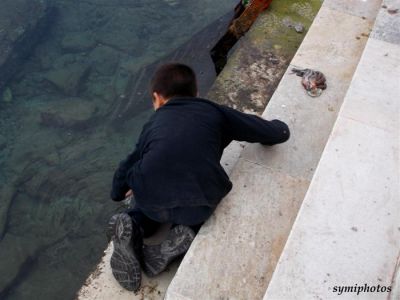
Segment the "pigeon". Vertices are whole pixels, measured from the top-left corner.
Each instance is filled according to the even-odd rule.
[[[319,71],[317,71],[310,69],[298,69],[294,68],[293,67],[292,72],[298,76],[302,77],[302,81],[301,82],[303,86],[306,90],[309,95],[313,97],[317,97],[321,95],[322,91],[326,89],[327,87],[326,83],[326,79],[323,73]]]

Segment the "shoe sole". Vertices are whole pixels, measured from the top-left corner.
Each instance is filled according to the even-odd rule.
[[[112,233],[111,238],[113,242],[114,250],[110,262],[112,272],[115,278],[122,287],[130,291],[138,291],[141,283],[141,271],[140,264],[134,253],[131,243],[132,231],[132,221],[129,215],[123,213],[114,216],[109,220],[108,232]]]
[[[164,241],[159,245],[145,245],[143,250],[144,256],[144,271],[149,277],[153,277],[159,274],[166,269],[169,264],[176,258],[186,253],[195,237],[195,234],[191,228],[181,225],[179,225],[170,230],[170,231],[165,241]]]

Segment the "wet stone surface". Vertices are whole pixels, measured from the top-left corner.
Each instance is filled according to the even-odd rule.
[[[262,113],[269,101],[285,71],[313,20],[321,4],[320,0],[302,1],[272,2],[270,8],[262,14],[245,37],[241,39],[236,47],[238,50],[234,52],[224,70],[217,79],[216,83],[209,93],[209,97],[220,103],[225,104],[246,112]]]

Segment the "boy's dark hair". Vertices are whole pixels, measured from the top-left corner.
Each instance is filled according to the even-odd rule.
[[[164,97],[168,99],[172,97],[197,97],[197,85],[196,76],[193,70],[188,66],[183,64],[177,63],[170,63],[162,66],[157,69],[151,81],[150,86],[150,91],[152,95],[155,91]]]

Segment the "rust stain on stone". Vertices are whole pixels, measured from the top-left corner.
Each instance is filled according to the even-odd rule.
[[[253,23],[254,23],[261,12],[268,8],[272,1],[273,0],[252,0],[248,7],[244,9],[243,13],[237,18],[233,21],[229,28],[229,29],[238,39],[244,35],[251,27]]]

